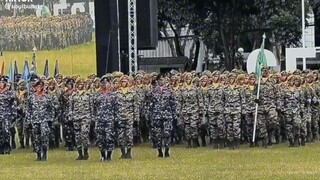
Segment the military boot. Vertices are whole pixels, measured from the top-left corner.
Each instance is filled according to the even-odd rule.
[[[268,149],[266,148],[268,148],[269,140],[269,139],[264,138],[262,141],[262,148]]]
[[[37,152],[37,157],[35,161],[41,161],[41,152],[39,152],[41,151]]]
[[[126,156],[126,159],[132,159],[131,150],[131,148],[128,148],[127,151],[125,158]]]
[[[163,152],[161,148],[159,148],[158,151],[158,158],[163,158]]]
[[[107,161],[111,161],[112,153],[112,151],[108,151],[107,154]]]
[[[20,141],[20,145],[19,149],[25,149],[25,146],[23,141]]]
[[[289,147],[294,147],[294,143],[292,138],[289,138]]]
[[[240,139],[235,139],[234,142],[235,140],[234,145],[234,149],[239,149],[240,147]]]
[[[192,148],[196,148],[200,147],[199,141],[198,138],[194,138],[193,140],[193,144]]]
[[[43,147],[43,154],[41,160],[43,161],[47,161],[47,155],[48,151],[47,147]]]
[[[229,150],[234,150],[234,141],[232,140],[228,140],[227,147],[228,145]]]
[[[201,138],[202,144],[201,142],[202,146],[202,147],[206,147],[207,145],[205,136],[202,136]]]
[[[306,138],[305,137],[301,137],[301,146],[305,146],[306,144]]]
[[[120,159],[125,159],[126,157],[126,155],[125,148],[121,148],[121,155]]]
[[[225,147],[225,140],[223,139],[221,139],[218,141],[219,145],[219,149],[224,149]]]
[[[83,160],[83,155],[82,148],[79,148],[78,151],[78,158],[77,156],[76,160]]]
[[[218,149],[219,147],[219,140],[218,139],[214,139],[213,142],[213,149]]]
[[[88,160],[89,159],[88,148],[84,148],[84,151],[83,160]]]
[[[188,144],[186,148],[192,148],[191,141],[191,139],[188,139]]]
[[[165,158],[169,158],[170,156],[169,152],[169,148],[165,148]]]
[[[102,162],[106,161],[105,151],[103,150],[100,151],[101,155],[101,160]]]
[[[293,147],[299,147],[299,137],[295,137]]]

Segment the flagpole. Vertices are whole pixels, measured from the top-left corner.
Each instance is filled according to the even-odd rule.
[[[256,132],[257,123],[258,111],[258,105],[259,107],[258,103],[256,103],[255,114],[254,122],[253,137],[253,142],[255,142]],[[259,100],[260,89],[261,83],[261,74],[260,72],[258,79],[259,77],[258,81],[257,94],[257,98],[255,99]]]
[[[303,48],[307,47],[304,45],[306,45],[305,42],[306,44],[305,35],[305,4],[304,0],[302,0],[301,4],[302,2],[302,40]],[[304,56],[303,61],[303,70],[306,70],[306,59]]]
[[[256,102],[255,115],[254,122],[253,137],[252,141],[253,143],[255,142],[256,132],[258,116],[258,110],[259,106],[258,102]],[[259,100],[260,91],[261,85],[261,66],[260,62],[256,62],[257,63],[259,63],[259,72],[255,72],[258,73],[258,83],[256,99]],[[264,48],[265,38],[266,40],[266,36],[264,33],[263,38],[263,40],[260,52],[259,51],[259,55],[258,58],[260,58],[259,57],[262,52]],[[257,59],[257,61],[260,60],[258,59]]]

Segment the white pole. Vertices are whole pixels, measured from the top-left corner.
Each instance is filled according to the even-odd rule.
[[[305,4],[304,0],[301,1],[302,5],[302,43],[304,49],[306,47],[305,40]],[[303,70],[306,70],[306,58],[303,58]]]
[[[257,121],[258,111],[258,103],[256,103],[255,115],[254,122],[253,138],[253,142],[255,142],[256,132]],[[260,72],[258,79],[259,77],[258,81],[257,94],[256,100],[257,99],[259,99],[260,90],[261,82],[261,74]]]
[[[120,45],[120,26],[119,11],[119,0],[117,0],[117,23],[118,39],[118,55],[119,67],[119,71],[121,71],[121,60]]]

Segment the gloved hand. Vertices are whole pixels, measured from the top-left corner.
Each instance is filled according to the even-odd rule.
[[[261,104],[261,100],[259,99],[255,99],[254,102],[258,104]]]

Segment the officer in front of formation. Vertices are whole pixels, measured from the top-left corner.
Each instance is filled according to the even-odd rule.
[[[34,83],[33,87],[36,91],[28,96],[27,121],[32,125],[33,139],[34,146],[37,156],[36,162],[37,161],[47,161],[48,156],[49,138],[50,132],[50,128],[48,122],[49,119],[51,119],[49,111],[50,112],[54,107],[53,102],[51,98],[44,91],[44,83],[39,79],[37,79],[35,85]]]

